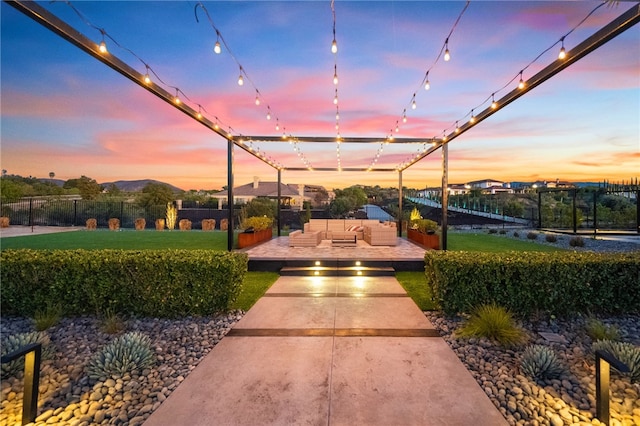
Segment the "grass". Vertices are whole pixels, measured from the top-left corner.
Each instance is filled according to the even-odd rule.
[[[49,304],[44,308],[35,312],[33,320],[36,331],[43,331],[55,325],[59,322],[62,317],[63,310],[61,304]]]
[[[459,337],[485,337],[493,340],[508,348],[523,342],[525,338],[524,332],[515,325],[512,314],[500,306],[490,304],[480,306],[474,310],[470,317],[465,323],[455,334]]]
[[[261,298],[270,287],[278,278],[280,274],[273,272],[247,272],[244,279],[241,293],[238,298],[231,307],[233,309],[239,309],[247,311]]]
[[[227,250],[227,231],[206,232],[198,231],[160,231],[150,230],[140,231],[126,230],[116,231],[100,230],[92,231],[80,230],[78,231],[17,237],[3,238],[0,243],[2,249],[86,249],[90,250],[103,249],[125,249],[134,250],[157,249],[196,249]]]
[[[560,248],[512,238],[501,237],[487,234],[459,233],[452,232],[448,234],[448,250],[457,251],[501,252],[510,251],[529,251],[550,252],[563,251]]]
[[[397,279],[408,294],[422,311],[437,310],[438,308],[436,304],[432,299],[432,295],[431,290],[427,284],[424,272],[397,272],[396,277]]]

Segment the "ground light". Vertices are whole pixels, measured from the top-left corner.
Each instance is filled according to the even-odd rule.
[[[610,365],[620,372],[625,373],[630,371],[628,366],[620,361],[607,351],[600,350],[596,350],[595,354],[596,360],[596,416],[602,423],[608,425],[610,413],[609,404],[610,393],[609,391]]]
[[[7,363],[25,356],[24,377],[23,408],[22,413],[22,426],[34,422],[37,416],[38,395],[39,387],[40,366],[42,354],[42,345],[39,343],[32,343],[1,357],[1,363]]]

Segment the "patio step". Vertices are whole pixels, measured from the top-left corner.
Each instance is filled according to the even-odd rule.
[[[286,266],[280,269],[280,275],[283,276],[364,276],[368,277],[377,276],[395,276],[395,270],[393,267],[383,266],[314,266]]]

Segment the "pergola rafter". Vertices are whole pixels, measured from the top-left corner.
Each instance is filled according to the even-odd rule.
[[[402,213],[402,172],[442,147],[442,249],[447,249],[447,226],[448,146],[450,142],[555,75],[625,31],[640,22],[640,3],[636,3],[625,12],[568,52],[566,58],[556,60],[527,80],[523,89],[514,89],[498,100],[498,105],[495,109],[490,106],[476,115],[473,123],[467,122],[454,131],[440,139],[436,138],[399,138],[341,137],[340,143],[430,144],[431,146],[416,156],[408,163],[395,168],[312,168],[286,167],[278,165],[248,147],[245,142],[337,143],[336,137],[311,136],[307,137],[283,136],[255,136],[233,135],[224,131],[215,123],[205,117],[185,103],[175,103],[173,95],[155,83],[145,83],[143,75],[112,54],[100,52],[97,44],[33,1],[15,0],[2,0],[132,81],[228,141],[229,230],[228,247],[231,251],[233,239],[233,147],[237,146],[254,157],[277,170],[280,185],[282,170],[298,171],[315,170],[313,171],[384,172],[395,171],[399,173],[399,212]],[[280,226],[280,214],[278,214],[278,223]],[[402,228],[398,226],[399,234]]]

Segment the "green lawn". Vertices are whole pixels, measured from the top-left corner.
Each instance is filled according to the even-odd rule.
[[[526,239],[526,235],[521,235],[520,240],[512,237],[499,236],[483,233],[474,234],[472,233],[462,233],[448,232],[448,250],[455,251],[503,252],[506,251],[534,251],[545,252],[564,251],[560,248],[536,243]],[[541,234],[538,239],[544,238]]]
[[[204,232],[200,231],[163,231],[147,230],[143,231],[125,230],[118,231],[98,230],[94,231],[78,230],[79,231],[5,238],[0,239],[0,248],[5,249],[16,249],[20,248],[39,249],[129,249],[133,250],[156,249],[198,249],[227,250],[227,231]]]
[[[438,309],[436,304],[432,300],[431,290],[427,284],[426,280],[425,273],[420,271],[421,272],[397,272],[396,277],[397,279],[409,295],[422,311],[433,310]]]
[[[279,274],[274,272],[247,272],[244,280],[242,290],[237,300],[231,307],[233,309],[239,309],[247,311],[256,303],[279,277]]]

